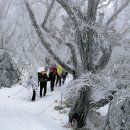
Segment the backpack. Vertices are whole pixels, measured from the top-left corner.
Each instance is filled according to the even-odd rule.
[[[56,71],[56,69],[54,68],[50,68],[50,72],[52,73],[55,73]]]
[[[60,77],[61,76],[63,68],[59,65],[58,65],[57,69],[57,73]]]
[[[56,71],[56,65],[55,64],[50,67],[50,72],[54,74]]]
[[[62,76],[65,75],[65,72],[63,68],[62,72]]]
[[[39,82],[47,82],[47,73],[44,71],[40,73],[39,78]]]
[[[41,82],[46,82],[46,81],[43,76],[42,78],[41,76],[40,81]]]

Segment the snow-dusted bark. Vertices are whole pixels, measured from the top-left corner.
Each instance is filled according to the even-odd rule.
[[[102,52],[103,53],[99,61],[97,66],[95,66],[95,70],[103,70],[107,65],[109,61],[112,51],[112,49],[110,45],[109,49],[103,49]]]
[[[77,76],[79,73],[78,68],[79,70],[78,65],[78,63],[76,55],[75,47],[70,43],[66,43],[66,47],[67,45],[69,47],[71,51],[72,56],[71,60],[72,58],[73,65],[75,69],[76,71],[77,69]]]
[[[108,117],[109,115],[108,128],[107,126],[105,130],[111,130],[109,129],[115,130],[113,129],[120,130],[129,130],[130,126],[129,122],[130,120],[130,99],[129,90],[123,90],[125,91],[121,91],[116,94],[114,99],[111,104],[110,111]]]
[[[91,106],[90,105],[91,100],[90,99],[91,94],[91,90],[90,86],[82,86],[84,87],[80,90],[80,94],[74,105],[74,106],[69,113],[69,122],[72,123],[75,121],[77,122],[77,126],[75,126],[80,128],[83,127],[86,123],[86,117],[89,111]]]
[[[82,40],[82,49],[84,53],[83,55],[85,56],[84,61],[85,59],[83,66],[85,70],[85,67],[87,71],[93,71],[92,55],[94,40],[94,36],[95,38],[97,34],[96,33],[98,32],[94,32],[96,31],[92,29],[91,26],[93,26],[95,24],[96,16],[97,8],[100,1],[101,0],[94,1],[96,0],[89,0],[88,3],[87,19],[86,20],[87,23],[90,27],[85,28],[82,33],[83,33],[82,38],[81,36]]]

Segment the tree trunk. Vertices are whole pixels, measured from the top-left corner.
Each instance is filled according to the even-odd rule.
[[[78,30],[77,31],[77,42],[79,43],[77,43],[81,57],[82,64],[84,72],[87,71],[93,71],[94,69],[92,61],[92,55],[93,45],[95,41],[94,42],[94,37],[98,35],[97,34],[91,27],[92,25],[93,26],[95,23],[96,17],[97,7],[100,1],[101,0],[89,0],[88,3],[88,9],[86,21],[86,24],[88,24],[88,26],[90,26],[90,27],[85,27],[84,28],[82,31]]]
[[[81,89],[79,98],[77,99],[74,106],[69,113],[69,121],[70,123],[77,122],[77,126],[75,126],[80,128],[84,126],[85,124],[86,117],[88,112],[90,108],[90,102],[91,102],[90,100],[91,90],[89,86],[85,86]]]

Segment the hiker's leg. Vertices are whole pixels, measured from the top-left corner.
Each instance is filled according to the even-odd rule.
[[[44,88],[44,97],[46,95],[47,87],[47,85],[45,85]]]
[[[61,77],[59,77],[59,88],[61,85]]]
[[[35,89],[33,89],[32,101],[35,101],[36,93]]]
[[[40,84],[40,97],[42,97],[42,94],[43,86],[44,85]]]
[[[51,93],[54,89],[54,82],[55,81],[51,80]]]
[[[56,83],[56,87],[59,81],[59,76],[57,74]]]
[[[51,91],[54,91],[54,82],[56,81],[52,80],[51,89]]]

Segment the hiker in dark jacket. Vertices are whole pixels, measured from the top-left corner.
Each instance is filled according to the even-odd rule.
[[[62,84],[64,84],[67,76],[68,74],[68,72],[64,72],[66,73],[62,73]]]
[[[44,71],[42,72],[38,72],[38,84],[40,84],[40,97],[43,98],[41,97],[46,95],[47,88],[47,85],[48,77],[46,72]],[[42,92],[43,90],[44,87],[44,92]]]
[[[61,77],[62,79],[61,74],[60,76],[57,72],[56,74],[57,78],[56,79],[56,87],[59,82],[59,88],[61,85]]]
[[[50,86],[51,92],[54,91],[54,87],[56,76],[56,68],[55,67],[51,67],[50,69],[49,78],[50,82]]]

